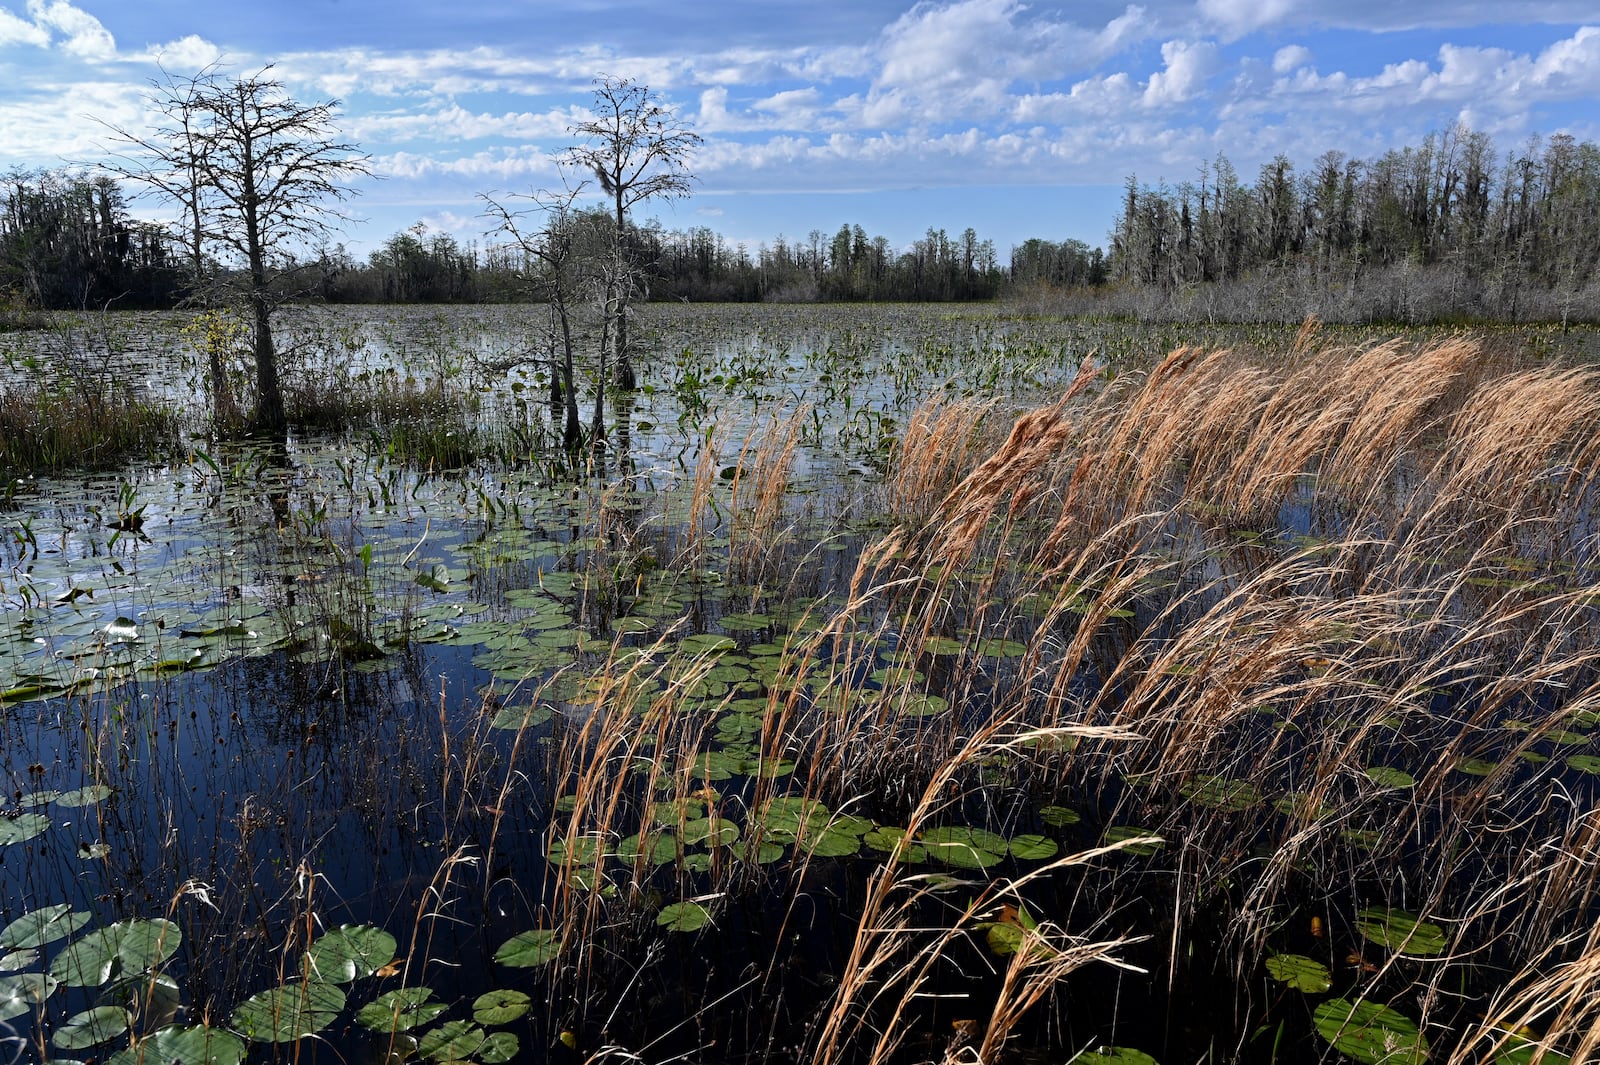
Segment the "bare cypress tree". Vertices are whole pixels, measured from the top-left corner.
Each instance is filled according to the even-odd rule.
[[[278,435],[287,427],[270,316],[286,293],[273,283],[275,270],[293,260],[295,250],[323,241],[342,217],[335,205],[353,195],[349,180],[370,173],[367,156],[338,138],[335,125],[337,101],[304,104],[289,97],[268,67],[250,76],[228,81],[210,69],[191,79],[170,78],[157,85],[150,101],[166,120],[154,130],[144,135],[113,127],[126,150],[115,172],[143,183],[178,204],[183,211],[185,239],[198,277],[204,274],[205,253],[215,253],[243,267],[238,293],[252,320],[256,390],[253,430]]]
[[[569,163],[594,174],[603,192],[610,198],[614,216],[612,283],[615,287],[603,300],[609,319],[615,379],[618,387],[632,391],[637,385],[628,344],[627,313],[639,280],[629,252],[626,223],[628,209],[651,198],[670,200],[688,195],[694,177],[686,168],[689,157],[703,142],[701,137],[682,126],[671,108],[659,102],[648,87],[631,79],[603,75],[596,79],[591,119],[569,128],[569,132],[586,139],[564,153]]]

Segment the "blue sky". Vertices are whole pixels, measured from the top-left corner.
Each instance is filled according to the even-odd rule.
[[[1462,121],[1491,135],[1503,156],[1540,132],[1600,141],[1600,11],[1592,0],[1148,0],[1144,3],[936,0],[820,5],[813,0],[757,0],[671,5],[639,0],[468,0],[451,5],[410,0],[280,0],[274,4],[181,0],[0,0],[0,170],[92,161],[103,155],[104,121],[135,130],[151,122],[143,96],[160,67],[185,75],[217,61],[234,74],[254,73],[267,63],[298,99],[340,99],[344,133],[370,153],[378,181],[363,182],[344,241],[360,255],[415,222],[481,243],[488,228],[479,196],[561,186],[552,153],[567,143],[597,73],[634,77],[648,84],[707,142],[692,166],[701,180],[691,199],[649,211],[672,228],[703,224],[749,244],[857,223],[903,247],[932,225],[955,233],[970,225],[1002,251],[1030,236],[1104,243],[1125,177],[1180,183],[1221,152],[1246,179],[1279,152],[1305,167],[1327,149],[1366,159]]]

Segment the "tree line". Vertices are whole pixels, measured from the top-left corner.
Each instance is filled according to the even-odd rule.
[[[1253,185],[1243,182],[1225,156],[1201,165],[1195,180],[1153,187],[1129,179],[1111,239],[1110,279],[1132,288],[1167,293],[1203,287],[1259,304],[1275,290],[1308,313],[1307,301],[1321,301],[1335,318],[1430,319],[1449,316],[1566,318],[1578,313],[1593,319],[1600,310],[1600,147],[1565,134],[1533,138],[1501,158],[1488,135],[1458,125],[1415,145],[1363,161],[1327,151],[1302,172],[1282,154],[1262,166]]]

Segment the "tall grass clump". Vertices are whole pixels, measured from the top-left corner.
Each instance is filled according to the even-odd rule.
[[[138,394],[132,386],[118,381],[94,382],[66,376],[52,379],[30,377],[0,384],[0,469],[12,474],[56,472],[71,469],[113,469],[135,458],[163,458],[176,454],[182,421],[177,408]]]

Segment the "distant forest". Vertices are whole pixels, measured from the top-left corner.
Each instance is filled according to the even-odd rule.
[[[1131,176],[1106,250],[1075,240],[1031,239],[1011,248],[1006,260],[970,227],[953,236],[939,228],[901,249],[857,225],[749,246],[731,244],[708,227],[669,231],[653,221],[629,231],[633,260],[646,266],[651,298],[717,301],[938,301],[1025,297],[1061,311],[1150,317],[1296,321],[1313,312],[1331,321],[1600,320],[1600,147],[1565,135],[1537,138],[1500,157],[1486,135],[1457,128],[1369,161],[1328,151],[1303,170],[1283,155],[1262,166],[1252,185],[1223,156],[1200,166],[1194,181],[1152,187]],[[37,308],[173,307],[188,298],[184,253],[171,233],[133,218],[120,187],[109,177],[63,171],[13,172],[0,182],[0,295]],[[362,262],[337,245],[304,262],[280,264],[286,290],[330,302],[480,302],[526,299],[528,265],[511,245],[466,243],[418,225],[392,236]]]

